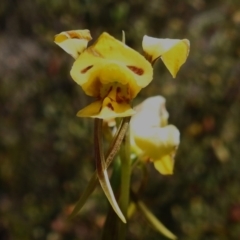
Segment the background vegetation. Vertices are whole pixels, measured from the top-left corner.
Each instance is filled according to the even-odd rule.
[[[131,0],[127,1],[115,0],[73,0],[69,1],[45,0],[10,0],[0,2],[0,100],[1,104],[0,135],[0,239],[7,240],[31,239],[42,240],[99,239],[107,210],[107,201],[100,188],[96,190],[79,216],[71,222],[65,220],[94,170],[92,128],[93,121],[89,119],[80,119],[75,116],[76,112],[90,101],[70,77],[69,72],[74,60],[53,43],[54,35],[64,30],[79,29],[90,29],[93,37],[97,38],[101,32],[106,31],[121,39],[121,31],[125,30],[128,45],[141,51],[141,42],[144,34],[156,37],[169,38],[188,38],[191,43],[191,51],[187,61],[180,71],[176,79],[172,79],[160,60],[156,65],[154,81],[140,93],[134,104],[148,97],[160,94],[167,98],[167,107],[170,113],[170,122],[181,130],[181,143],[176,159],[175,174],[169,177],[161,176],[149,165],[150,176],[147,188],[142,194],[142,199],[161,220],[170,229],[182,240],[219,240],[240,239],[240,191],[239,186],[240,130],[239,126],[240,112],[240,5],[238,0],[181,0]],[[129,224],[128,239],[165,239],[148,226],[140,214],[136,214]]]

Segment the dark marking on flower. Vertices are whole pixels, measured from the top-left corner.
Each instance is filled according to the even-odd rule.
[[[107,97],[112,90],[113,87],[111,85],[107,92],[105,96],[104,97],[104,98]],[[114,100],[110,98],[112,97],[110,97],[108,98],[111,100]]]
[[[89,53],[96,57],[104,58],[102,54],[92,47],[89,47],[87,50]]]
[[[140,76],[143,75],[144,71],[143,69],[133,66],[126,66],[136,74]]]
[[[152,64],[153,67],[153,65],[155,61],[156,60],[152,59],[152,55],[150,55],[145,52],[144,51],[145,59],[148,61]]]
[[[93,65],[91,65],[81,70],[81,73],[85,73],[93,67]]]
[[[116,102],[119,103],[126,102],[124,103],[129,103],[130,101],[130,94],[129,90],[130,92],[129,86],[125,86],[124,88],[125,88],[124,92],[123,89],[121,87],[117,87],[116,92]]]
[[[123,90],[119,87],[117,87],[116,91],[116,95],[115,99],[116,97],[116,102],[121,103],[123,102],[124,98],[125,97],[121,96],[121,91]]]
[[[89,41],[93,38],[90,36],[90,32],[88,30],[85,30],[81,31],[77,31],[79,32],[73,31],[68,31],[66,32],[71,39],[84,39],[88,41]]]
[[[112,90],[113,86],[110,86],[109,90],[108,91],[108,95]]]
[[[114,109],[111,103],[109,103],[108,102],[107,107],[113,111],[114,111]]]
[[[156,59],[152,60],[152,67],[155,63],[155,62],[161,57],[157,57]]]
[[[72,31],[68,31],[67,33],[71,39],[82,39],[83,37],[78,33]]]

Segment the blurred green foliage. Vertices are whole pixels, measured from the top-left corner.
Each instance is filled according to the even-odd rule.
[[[148,0],[113,1],[79,0],[65,1],[49,0],[23,1],[11,0],[0,2],[0,99],[1,105],[0,134],[0,240],[31,239],[42,240],[99,239],[107,210],[107,202],[101,190],[97,189],[89,200],[79,217],[72,221],[66,221],[67,217],[94,170],[92,131],[93,120],[89,119],[80,119],[75,116],[76,112],[90,101],[70,77],[69,73],[73,59],[53,43],[54,35],[64,30],[79,29],[90,29],[94,39],[104,30],[121,39],[121,31],[125,30],[128,45],[141,51],[141,43],[143,35],[165,38],[188,38],[192,44],[189,57],[174,81],[160,61],[156,64],[154,81],[140,93],[134,104],[148,97],[160,94],[167,98],[167,107],[170,113],[170,122],[178,127],[181,133],[181,142],[176,159],[175,174],[169,177],[160,175],[149,165],[149,182],[141,197],[162,222],[182,240],[232,240],[240,238],[240,189],[239,185],[240,131],[239,125],[240,113],[240,5],[238,0],[223,1],[211,0]],[[136,214],[129,224],[128,239],[165,239],[148,226],[140,214]]]

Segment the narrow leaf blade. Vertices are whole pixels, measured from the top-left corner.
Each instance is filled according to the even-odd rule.
[[[98,181],[97,177],[97,173],[95,172],[92,176],[87,186],[84,191],[80,197],[80,198],[76,204],[72,212],[69,216],[69,219],[71,219],[77,215],[80,211],[86,202],[89,197],[95,189],[97,185]]]
[[[177,237],[161,223],[153,214],[146,206],[143,202],[139,201],[138,200],[137,205],[138,207],[144,215],[150,224],[158,231],[165,236],[170,239],[175,240],[177,239]]]
[[[101,172],[102,173],[98,175],[100,184],[109,202],[116,213],[123,222],[126,223],[126,220],[120,209],[116,200],[112,189],[110,183],[106,170],[104,170]]]

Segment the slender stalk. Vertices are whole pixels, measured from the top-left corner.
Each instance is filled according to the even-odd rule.
[[[123,140],[122,145],[120,150],[121,166],[121,177],[120,196],[119,205],[124,215],[127,216],[127,212],[129,204],[130,187],[131,169],[130,148],[130,140],[129,129],[126,133],[125,137]],[[127,227],[126,225],[119,222],[118,233],[118,239],[121,240],[125,240]]]
[[[107,154],[106,164],[106,168],[108,168],[112,161],[114,157],[117,153],[119,150],[121,146],[121,144],[125,135],[129,125],[130,117],[125,117],[127,118],[123,118],[116,134],[113,141],[112,142],[109,150]]]

